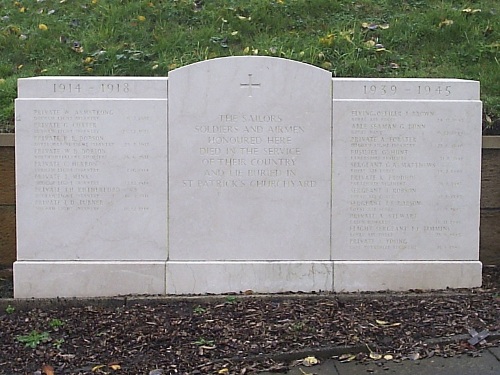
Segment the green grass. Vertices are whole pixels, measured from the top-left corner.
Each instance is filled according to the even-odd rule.
[[[486,114],[495,118],[500,117],[500,2],[496,0],[459,1],[443,0],[361,0],[357,1],[325,0],[224,0],[205,0],[202,9],[195,9],[192,0],[82,0],[8,1],[0,0],[0,131],[14,131],[14,101],[17,78],[45,75],[106,76],[167,76],[169,71],[181,66],[216,57],[251,54],[282,57],[312,64],[331,71],[334,76],[353,77],[402,77],[459,78],[479,80]]]

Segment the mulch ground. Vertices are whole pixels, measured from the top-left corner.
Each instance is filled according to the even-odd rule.
[[[290,364],[277,354],[299,352],[308,349],[323,350],[334,347],[354,346],[346,360],[368,361],[380,354],[397,361],[435,356],[452,356],[460,354],[478,355],[483,347],[500,344],[499,335],[472,346],[464,336],[472,328],[478,331],[500,332],[500,267],[486,267],[484,271],[484,284],[482,288],[426,292],[416,290],[407,293],[295,294],[263,296],[238,294],[231,296],[162,299],[129,297],[112,302],[64,300],[39,303],[0,300],[0,374],[7,374],[177,374],[244,374],[264,370],[285,371]],[[9,288],[4,279],[2,294],[5,298]],[[452,340],[458,334],[462,339]]]

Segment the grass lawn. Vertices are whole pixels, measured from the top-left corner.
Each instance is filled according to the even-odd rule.
[[[0,0],[0,132],[14,132],[14,103],[18,78],[44,75],[49,76],[167,76],[169,71],[178,67],[210,58],[237,55],[253,55],[276,56],[309,63],[331,71],[334,76],[349,77],[402,77],[459,78],[480,80],[486,127],[493,124],[500,116],[500,0],[459,1],[443,0],[368,0],[352,1],[330,0],[183,0]]]

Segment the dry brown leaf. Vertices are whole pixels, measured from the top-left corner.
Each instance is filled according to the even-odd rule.
[[[47,375],[55,375],[53,366],[48,365],[43,365],[41,370],[42,374]]]

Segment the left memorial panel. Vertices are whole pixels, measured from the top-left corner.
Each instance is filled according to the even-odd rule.
[[[45,77],[20,80],[16,111],[17,234],[18,239],[17,260],[15,264],[15,297],[38,297],[116,295],[123,293],[163,293],[165,285],[166,229],[166,117],[167,106],[166,79]],[[39,274],[50,272],[41,279]]]

